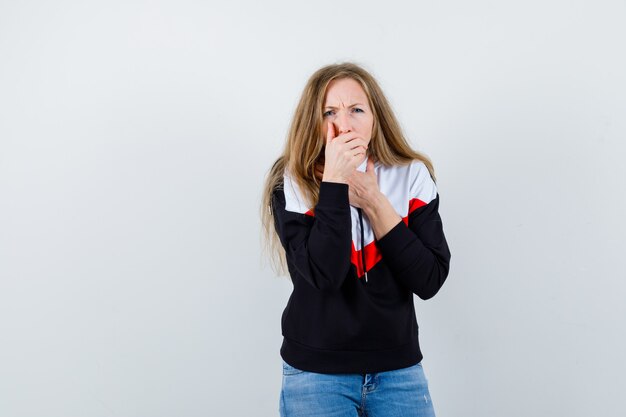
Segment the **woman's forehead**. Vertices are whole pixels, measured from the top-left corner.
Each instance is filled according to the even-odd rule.
[[[346,79],[332,80],[327,89],[324,102],[324,106],[329,108],[348,107],[356,105],[366,105],[368,101],[365,92],[361,86],[357,81],[347,77]]]

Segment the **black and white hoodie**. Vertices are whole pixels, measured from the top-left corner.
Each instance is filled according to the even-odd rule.
[[[379,240],[375,239],[373,230],[365,213],[349,204],[347,184],[321,182],[317,206],[308,207],[296,182],[285,172],[283,184],[273,192],[273,204],[276,229],[286,253],[288,268],[293,284],[293,290],[282,316],[283,343],[280,352],[285,361],[298,369],[321,373],[371,373],[404,368],[420,362],[422,358],[418,337],[418,328],[413,301],[413,293],[425,300],[434,296],[445,282],[449,270],[450,254],[438,209],[439,197],[436,186],[424,164],[416,160],[404,166],[386,166],[375,162],[375,169],[380,190],[389,200],[402,220]],[[366,158],[357,170],[364,172],[367,164]]]

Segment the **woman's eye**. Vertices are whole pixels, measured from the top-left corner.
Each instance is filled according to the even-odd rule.
[[[326,117],[332,114],[333,112],[334,111],[330,110],[323,113],[323,117]],[[352,109],[356,112],[359,112],[364,113],[364,111],[362,109],[358,108],[354,108]]]

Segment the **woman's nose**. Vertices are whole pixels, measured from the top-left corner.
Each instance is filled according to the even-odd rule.
[[[334,121],[336,127],[339,133],[345,133],[351,131],[351,128],[348,116],[345,112],[339,112]]]

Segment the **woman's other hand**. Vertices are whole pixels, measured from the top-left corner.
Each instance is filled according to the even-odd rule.
[[[378,185],[377,178],[374,168],[374,164],[371,158],[368,157],[366,172],[355,171],[352,176],[348,179],[349,191],[349,201],[351,205],[365,210],[369,210],[377,200],[382,196]]]
[[[375,238],[380,239],[402,220],[386,196],[379,189],[373,161],[369,157],[365,173],[357,171],[350,178],[348,182],[349,188],[349,200],[350,204],[356,207],[362,208],[369,220],[374,232]]]

